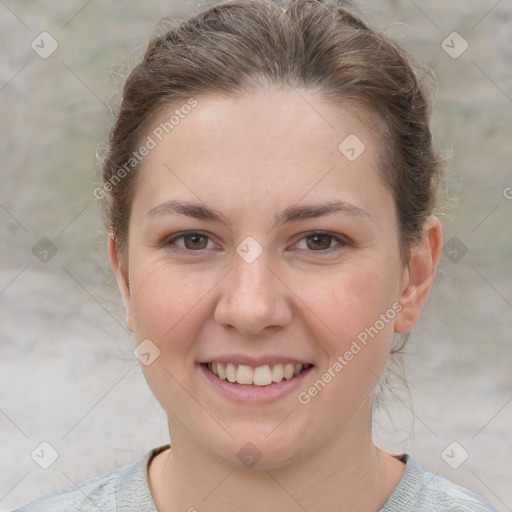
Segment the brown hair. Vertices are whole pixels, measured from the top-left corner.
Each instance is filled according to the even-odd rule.
[[[115,239],[121,257],[127,254],[127,239],[130,210],[140,163],[132,158],[149,133],[151,120],[165,109],[189,102],[191,98],[209,92],[218,92],[229,95],[243,93],[269,84],[279,87],[307,88],[316,91],[341,107],[362,106],[380,121],[375,128],[381,142],[382,157],[379,170],[393,194],[397,212],[402,253],[406,258],[411,244],[420,238],[423,221],[432,213],[442,163],[433,144],[430,129],[431,101],[423,81],[429,70],[414,63],[406,51],[383,34],[370,28],[360,19],[345,9],[323,0],[232,0],[213,7],[191,18],[175,24],[165,34],[157,36],[151,41],[141,63],[132,70],[124,85],[119,113],[110,134],[107,153],[102,163],[102,199],[108,227]]]

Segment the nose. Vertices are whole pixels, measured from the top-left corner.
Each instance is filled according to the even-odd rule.
[[[230,329],[235,329],[241,334],[247,336],[259,335],[289,324],[292,318],[292,309],[287,287],[281,281],[277,276],[278,272],[268,267],[268,262],[264,252],[260,257],[251,263],[245,261],[236,254],[234,256],[234,267],[221,282],[220,296],[215,309],[215,318],[217,325]]]

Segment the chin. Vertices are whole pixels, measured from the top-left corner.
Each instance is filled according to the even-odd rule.
[[[230,465],[243,469],[254,470],[266,470],[284,468],[289,466],[305,456],[305,445],[311,449],[312,440],[309,440],[295,428],[291,429],[282,428],[279,433],[268,428],[264,428],[259,424],[251,428],[245,423],[242,428],[227,427],[234,437],[223,436],[221,440],[214,435],[203,443],[213,455],[220,458]]]

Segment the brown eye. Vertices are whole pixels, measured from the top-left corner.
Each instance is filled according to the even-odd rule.
[[[309,253],[316,252],[319,256],[333,253],[336,251],[341,250],[352,244],[345,237],[327,232],[319,231],[317,232],[311,232],[302,237],[295,245],[295,248]]]
[[[205,249],[207,245],[208,241],[208,237],[200,234],[191,234],[187,235],[183,235],[182,237],[184,241],[185,248],[190,250],[201,249]]]
[[[309,249],[316,250],[325,250],[330,248],[332,241],[334,237],[328,234],[314,234],[306,237],[306,244]]]
[[[167,239],[162,243],[162,247],[165,247],[169,249],[184,252],[188,251],[193,252],[199,252],[205,249],[212,249],[211,245],[214,245],[209,236],[199,232],[182,232],[181,234],[177,234]]]

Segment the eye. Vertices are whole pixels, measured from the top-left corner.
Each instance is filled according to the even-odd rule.
[[[214,244],[210,237],[204,233],[195,231],[189,231],[176,234],[169,237],[161,244],[165,247],[169,247],[174,250],[186,252],[200,252],[206,249],[212,249]],[[310,252],[328,252],[339,249],[349,244],[344,238],[327,232],[312,232],[301,239],[295,245],[298,249]]]
[[[198,251],[209,248],[208,242],[211,242],[210,238],[203,233],[199,232],[192,231],[178,234],[166,239],[163,245],[166,246],[176,246],[180,250],[187,251]]]
[[[348,244],[348,242],[339,236],[324,232],[315,232],[307,235],[300,240],[297,245],[301,249],[317,252],[323,252],[332,249],[340,248]],[[335,243],[333,247],[333,242]]]

